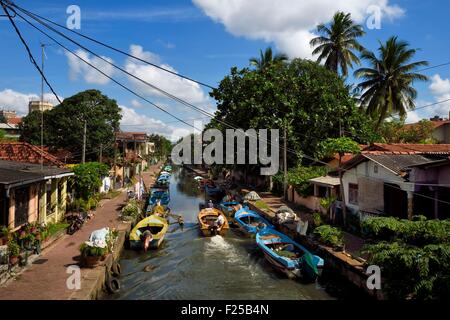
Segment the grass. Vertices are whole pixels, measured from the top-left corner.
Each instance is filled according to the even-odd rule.
[[[68,229],[69,225],[68,223],[54,223],[48,225],[48,237],[52,237],[53,236],[62,230]]]
[[[268,210],[270,209],[268,205],[263,201],[262,200],[258,200],[253,204],[259,209],[264,210]]]

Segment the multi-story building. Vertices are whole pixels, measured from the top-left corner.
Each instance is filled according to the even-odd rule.
[[[51,110],[52,108],[53,110],[54,105],[47,101],[43,101],[43,102],[36,100],[34,100],[29,102],[29,113],[33,112],[34,111],[42,111],[42,112]]]

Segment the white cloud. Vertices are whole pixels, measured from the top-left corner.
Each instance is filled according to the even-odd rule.
[[[431,79],[431,83],[429,87],[430,91],[434,95],[436,102],[450,100],[450,79],[443,79],[440,75],[436,74]],[[450,105],[450,101],[445,103],[439,104],[425,109],[431,117],[437,115],[443,117],[449,117]]]
[[[40,95],[32,93],[23,93],[15,91],[11,89],[5,89],[2,91],[0,91],[0,108],[5,109],[11,110],[15,110],[18,114],[23,115],[28,114],[28,105],[30,100],[40,100]],[[59,103],[54,95],[50,93],[44,93],[44,100],[49,102],[55,105],[59,104]],[[62,102],[63,98],[59,97]]]
[[[381,9],[382,17],[391,19],[404,15],[404,10],[394,5],[389,5],[388,0],[316,0],[312,1],[302,0],[286,0],[280,1],[264,0],[192,0],[195,5],[202,9],[207,16],[224,25],[229,32],[237,36],[242,36],[252,39],[261,39],[267,42],[274,42],[279,49],[292,57],[311,58],[310,39],[315,36],[313,32],[319,23],[330,21],[334,13],[339,10],[351,13],[353,18],[361,24],[368,15],[367,10],[369,6],[376,5]]]
[[[180,138],[185,136],[189,134],[193,131],[187,128],[182,128],[170,125],[167,124],[160,120],[155,119],[146,115],[139,114],[132,108],[120,105],[121,111],[122,116],[121,125],[122,130],[127,131],[144,131],[150,134],[154,133],[166,136],[166,137],[172,141],[176,141]]]
[[[66,51],[66,55],[68,59],[69,68],[69,75],[71,80],[77,80],[81,75],[87,83],[92,84],[98,84],[103,85],[108,83],[111,81],[108,78],[77,57],[70,53]],[[84,60],[88,62],[109,76],[111,76],[115,73],[115,68],[111,65],[97,57],[91,55],[87,52],[83,50],[79,49],[74,52]],[[102,56],[103,58],[112,63],[114,61],[110,58]]]
[[[167,72],[146,64],[140,63],[137,60],[129,58],[126,62],[125,67],[126,71],[141,79],[182,99],[194,104],[205,103],[208,101],[208,97],[198,84],[171,74]],[[177,72],[172,66],[162,63],[160,57],[153,53],[146,51],[139,45],[130,45],[130,53],[142,59],[158,65],[173,72]],[[141,91],[153,96],[160,97],[165,97],[163,94],[154,89],[131,77],[129,77],[130,81]]]

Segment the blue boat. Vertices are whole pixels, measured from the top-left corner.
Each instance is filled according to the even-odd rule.
[[[167,191],[163,190],[155,190],[154,192],[153,190],[149,199],[148,203],[150,206],[154,206],[160,199],[161,205],[166,206],[169,204],[170,200],[170,195]]]
[[[251,210],[247,206],[235,212],[234,218],[241,230],[245,233],[251,234],[255,234],[259,231],[265,228],[270,228],[274,229],[274,226],[266,219],[257,213]]]
[[[205,192],[209,195],[207,196],[213,197],[218,196],[222,194],[222,192],[221,188],[215,185],[207,184],[205,184]]]
[[[222,201],[219,205],[222,212],[228,217],[232,217],[234,214],[235,209],[233,208],[238,205],[239,205],[239,202],[235,201]]]
[[[324,265],[324,260],[318,256],[311,254],[308,250],[285,235],[273,229],[266,228],[256,234],[256,243],[262,250],[267,260],[277,269],[285,273],[290,278],[298,277],[310,281],[315,281],[319,275]]]
[[[170,176],[159,176],[155,184],[157,186],[164,187],[168,187],[170,183]]]

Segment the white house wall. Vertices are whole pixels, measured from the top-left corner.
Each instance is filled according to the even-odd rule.
[[[345,203],[351,210],[357,212],[361,210],[384,210],[384,183],[391,183],[399,185],[400,187],[404,185],[404,182],[402,178],[396,175],[391,171],[379,165],[372,161],[366,161],[349,170],[344,173],[343,178],[345,197]],[[358,184],[358,205],[350,204],[349,201],[349,184]],[[378,170],[375,172],[376,165]]]

